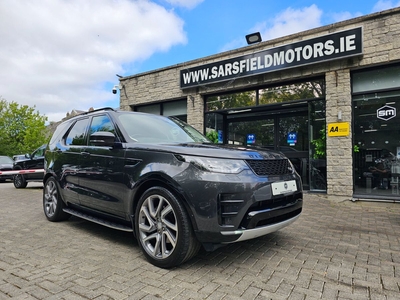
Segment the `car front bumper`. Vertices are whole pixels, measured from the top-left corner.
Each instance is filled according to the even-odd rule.
[[[237,176],[227,175],[214,175],[200,176],[197,172],[197,181],[191,181],[188,185],[184,182],[179,183],[185,192],[185,196],[192,211],[191,215],[197,239],[204,245],[208,244],[213,245],[231,243],[258,237],[278,230],[293,223],[299,216],[302,210],[303,197],[301,180],[296,173],[272,177],[259,177],[249,172]],[[297,189],[277,194],[273,192],[273,183],[283,183],[296,181]]]

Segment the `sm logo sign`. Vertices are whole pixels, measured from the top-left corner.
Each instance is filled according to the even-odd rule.
[[[387,121],[395,117],[396,117],[396,108],[386,105],[382,107],[378,109],[377,110],[377,118],[380,119]]]

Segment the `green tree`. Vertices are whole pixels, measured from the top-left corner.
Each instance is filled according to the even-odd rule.
[[[207,103],[207,110],[209,111],[227,109],[231,108],[235,108],[251,106],[255,105],[255,91],[249,91],[243,92],[223,95],[221,96],[212,96],[208,98]]]
[[[321,97],[324,95],[325,85],[324,81],[323,80],[319,81],[313,81],[297,83],[288,85],[278,86],[262,89],[260,91],[260,104],[270,104],[298,100],[308,99],[312,98]]]
[[[206,137],[212,142],[216,144],[218,143],[218,133],[214,130],[210,130],[212,131],[207,132]]]
[[[326,156],[326,127],[324,126],[319,132],[319,136],[318,138],[311,141],[311,143],[314,147],[314,151],[313,156],[314,159],[325,158]]]
[[[35,106],[30,108],[28,105],[20,105],[15,102],[8,102],[4,99],[0,97],[0,155],[5,155],[12,156],[16,154],[20,154],[29,153],[48,141],[48,135],[45,124],[47,117],[40,115]]]

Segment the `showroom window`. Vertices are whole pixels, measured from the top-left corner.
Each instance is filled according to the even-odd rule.
[[[221,110],[233,109],[249,107],[261,105],[276,104],[287,102],[309,99],[325,97],[325,82],[321,78],[316,80],[296,83],[262,88],[258,89],[211,96],[206,97],[206,112]]]
[[[181,100],[162,103],[152,104],[148,105],[136,106],[134,108],[135,111],[148,113],[167,116],[173,116],[178,118],[186,122],[187,120],[187,103],[186,98],[185,100]]]
[[[206,97],[205,106],[205,133],[218,132],[218,141],[221,143],[236,143],[236,135],[232,140],[232,136],[224,135],[228,129],[223,127],[228,124],[227,120],[240,117],[253,119],[267,114],[272,114],[276,115],[277,112],[288,113],[296,113],[300,110],[307,109],[307,100],[324,99],[325,95],[325,82],[322,78],[308,81],[270,87],[266,87],[233,93],[229,93],[209,96]],[[241,136],[242,141],[246,139],[246,136]]]
[[[326,129],[325,118],[325,83],[322,78],[309,81],[270,87],[266,87],[245,91],[208,96],[205,103],[205,132],[208,138],[215,143],[232,144],[243,146],[255,146],[283,152],[291,161],[302,178],[304,188],[313,191],[326,191],[326,144],[325,133]]]
[[[384,68],[365,71],[352,74],[353,99],[353,137],[354,193],[364,195],[382,197],[398,197],[399,193],[400,163],[400,119],[399,115],[400,107],[400,66],[393,66]]]

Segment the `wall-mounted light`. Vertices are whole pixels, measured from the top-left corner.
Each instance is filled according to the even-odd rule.
[[[246,42],[247,40],[248,45],[261,42],[262,40],[260,32],[255,32],[257,33],[254,33],[246,35]]]
[[[190,95],[189,96],[190,101],[191,99],[192,105],[194,108],[194,103],[195,99],[194,96]]]
[[[342,111],[338,111],[338,113],[337,117],[338,121],[341,121],[342,119]]]

